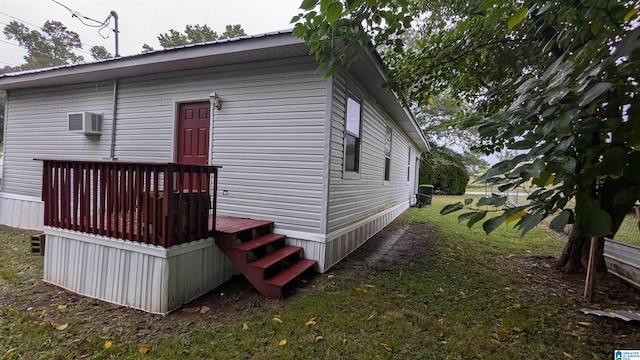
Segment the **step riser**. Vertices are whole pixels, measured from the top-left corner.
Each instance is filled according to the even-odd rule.
[[[273,222],[265,224],[246,229],[239,228],[237,232],[229,233],[220,232],[216,233],[215,241],[218,246],[234,265],[263,296],[270,298],[279,299],[282,295],[282,288],[296,280],[300,274],[314,265],[316,261],[304,260],[301,247],[287,246],[284,236],[279,237],[273,233]],[[276,283],[266,283],[270,278],[279,279]],[[253,243],[246,243],[249,241],[256,241]],[[237,247],[242,244],[242,248]]]

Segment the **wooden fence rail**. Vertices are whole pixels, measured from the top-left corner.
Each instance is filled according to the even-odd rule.
[[[44,225],[160,246],[167,248],[176,245],[212,236],[215,229],[215,218],[218,167],[167,163],[147,163],[107,161],[43,160],[42,199],[45,204]]]

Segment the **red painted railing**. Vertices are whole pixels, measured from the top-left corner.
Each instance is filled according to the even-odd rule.
[[[43,160],[42,198],[45,204],[44,225],[160,246],[167,248],[176,245],[213,236],[215,228],[216,202],[218,167],[164,163],[146,163],[106,161]]]

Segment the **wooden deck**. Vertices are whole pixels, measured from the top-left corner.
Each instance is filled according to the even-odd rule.
[[[215,231],[211,218],[216,216],[217,178],[218,166],[205,166],[168,163],[62,160],[43,159],[42,196],[44,203],[44,225],[64,229],[170,248],[169,247],[213,236]]]
[[[263,220],[259,220],[247,218],[242,218],[227,216],[216,216],[216,224],[215,228],[216,232],[231,234],[236,233],[263,226],[271,224],[272,222]]]

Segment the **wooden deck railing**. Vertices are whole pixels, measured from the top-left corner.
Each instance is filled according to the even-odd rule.
[[[43,160],[42,199],[45,204],[44,225],[160,246],[167,248],[176,245],[212,236],[215,228],[217,181],[217,167],[166,163],[146,163],[107,161]]]

